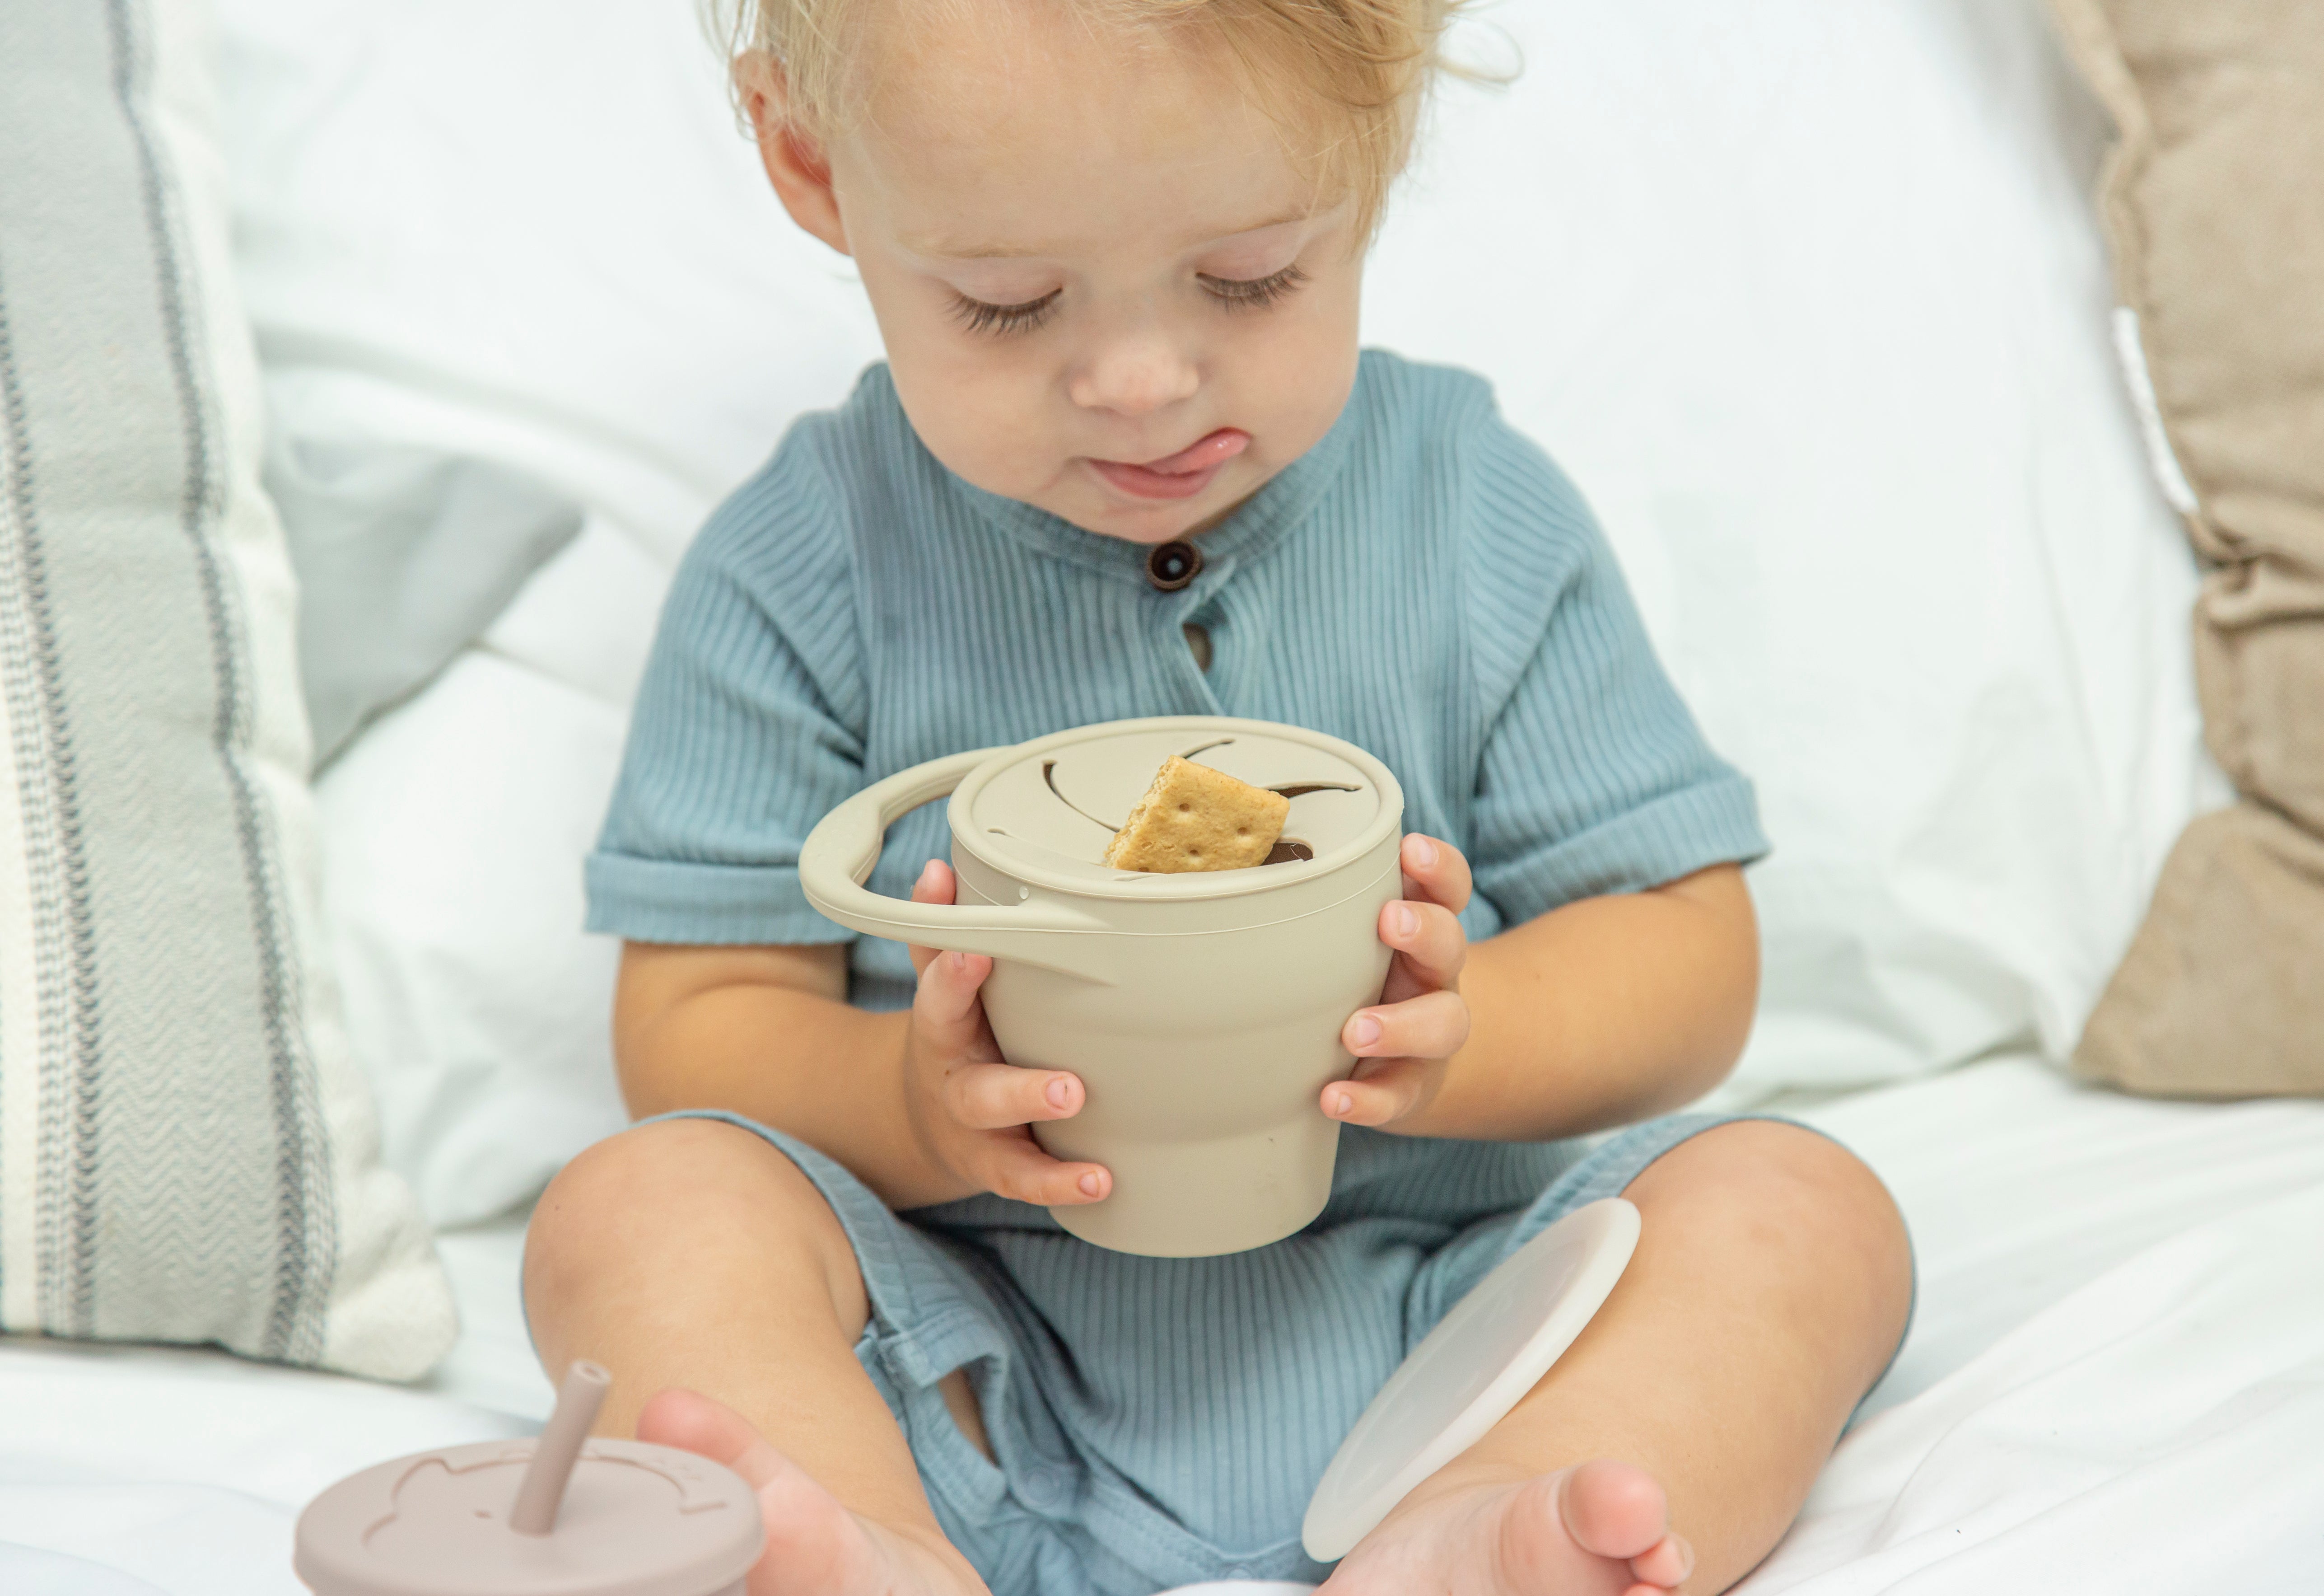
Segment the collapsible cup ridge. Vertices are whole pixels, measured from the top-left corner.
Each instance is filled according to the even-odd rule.
[[[798,868],[808,900],[827,918],[866,934],[995,958],[984,1006],[1004,1056],[1015,1066],[1073,1070],[1085,1083],[1085,1105],[1074,1118],[1034,1126],[1036,1139],[1056,1158],[1105,1164],[1115,1182],[1104,1202],[1050,1210],[1065,1231],[1102,1247],[1153,1256],[1204,1256],[1249,1250],[1288,1236],[1315,1217],[1328,1199],[1340,1127],[1321,1112],[1320,1090],[1353,1066],[1338,1037],[1351,1013],[1379,997],[1391,955],[1377,936],[1379,909],[1401,895],[1402,789],[1381,761],[1345,741],[1289,724],[1193,715],[1112,722],[918,765],[877,782],[826,816],[806,841]],[[1186,874],[1143,874],[1102,864],[1106,844],[1171,753],[1196,760],[1291,800],[1275,862],[1244,869]],[[889,827],[906,812],[948,794],[957,904],[919,905],[864,890]]]

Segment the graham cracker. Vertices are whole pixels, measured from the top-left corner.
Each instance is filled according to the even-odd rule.
[[[1155,780],[1106,850],[1102,862],[1114,868],[1151,872],[1192,872],[1237,869],[1263,863],[1278,839],[1288,813],[1288,798],[1174,754],[1165,761]]]

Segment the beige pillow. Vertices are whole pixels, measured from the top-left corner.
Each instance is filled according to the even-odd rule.
[[[2088,1024],[2074,1061],[2078,1073],[2144,1093],[2205,1097],[2324,1091],[2324,2],[2307,0],[2052,0],[2071,50],[2115,120],[2120,138],[2101,184],[2135,392],[2149,411],[2160,474],[2210,570],[2196,611],[2196,660],[2209,744],[2238,789],[2240,802],[2189,827],[2167,863],[2147,919]]]

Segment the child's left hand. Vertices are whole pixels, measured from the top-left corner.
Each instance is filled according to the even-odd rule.
[[[1471,890],[1471,871],[1462,852],[1437,839],[1414,835],[1405,838],[1400,854],[1405,898],[1383,907],[1379,924],[1379,939],[1394,951],[1381,1000],[1350,1017],[1341,1038],[1358,1061],[1351,1077],[1324,1085],[1320,1101],[1328,1118],[1366,1127],[1389,1127],[1427,1103],[1441,1084],[1445,1062],[1468,1040],[1471,1017],[1457,985],[1469,946],[1456,915],[1467,905]]]

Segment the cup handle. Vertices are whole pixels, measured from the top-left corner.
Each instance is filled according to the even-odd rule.
[[[1002,750],[989,748],[964,752],[908,768],[866,788],[832,810],[813,828],[800,852],[798,869],[806,896],[817,912],[854,930],[883,938],[1011,960],[1093,981],[1103,979],[1084,967],[1082,936],[1106,930],[1099,922],[1049,903],[1038,907],[922,904],[873,893],[862,885],[880,859],[887,830],[903,815],[951,793],[974,768]]]

